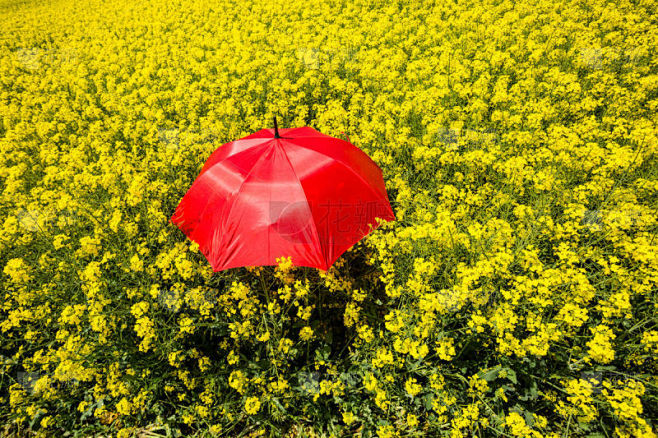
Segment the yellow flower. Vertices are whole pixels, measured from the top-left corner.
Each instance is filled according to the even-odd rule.
[[[417,384],[417,380],[414,378],[409,378],[405,383],[405,389],[407,393],[413,397],[415,397],[422,389],[421,385]]]
[[[148,302],[144,301],[142,301],[132,305],[131,310],[131,312],[135,318],[139,318],[145,315],[147,311],[148,311],[150,306]]]
[[[180,332],[183,333],[187,333],[191,334],[195,332],[194,320],[192,318],[188,317],[182,317],[179,322]]]
[[[54,425],[55,424],[55,420],[54,418],[50,416],[45,416],[47,417],[42,418],[40,422],[40,426],[45,429],[47,429]]]
[[[278,348],[281,353],[286,354],[288,353],[293,344],[293,341],[287,338],[281,338],[279,342]]]
[[[15,258],[8,261],[3,270],[3,272],[9,276],[14,283],[24,283],[28,282],[31,278],[29,265],[21,258]]]
[[[374,367],[380,368],[386,365],[390,365],[394,364],[394,358],[392,353],[385,347],[382,347],[377,350],[376,357],[372,359],[372,363]]]
[[[130,262],[130,267],[133,271],[138,272],[142,271],[143,269],[143,261],[141,260],[140,259],[138,254],[135,254],[131,257]]]
[[[239,370],[235,370],[230,373],[229,379],[229,385],[237,391],[242,394],[245,390],[246,378],[243,372]]]
[[[89,402],[85,401],[83,401],[78,404],[77,410],[82,413],[86,411],[89,405]]]
[[[153,341],[156,336],[153,321],[148,317],[144,317],[137,318],[135,325],[135,331],[142,340],[139,345],[139,350],[143,352],[147,351],[151,348]]]
[[[280,257],[276,259],[278,265],[276,267],[275,276],[286,284],[292,284],[294,281],[294,266],[292,262],[290,257]]]
[[[378,438],[393,438],[397,436],[398,436],[396,432],[394,427],[390,425],[382,425],[377,428],[377,434]]]
[[[353,423],[356,419],[356,416],[351,412],[343,412],[342,415],[343,422],[347,425],[349,425]]]
[[[518,412],[512,412],[505,417],[505,425],[513,436],[526,437],[530,435],[530,430],[526,423],[524,419]]]
[[[124,397],[118,402],[116,406],[117,412],[121,414],[122,415],[130,415],[132,408],[131,410],[132,407],[129,401]]]
[[[651,330],[643,333],[642,335],[641,342],[645,351],[650,352],[654,354],[658,354],[658,330]]]
[[[600,325],[590,329],[594,335],[593,339],[587,342],[589,357],[601,363],[605,364],[611,362],[615,356],[615,352],[610,341],[616,337],[610,328],[606,326]]]
[[[245,402],[245,412],[250,415],[255,415],[259,410],[261,405],[260,400],[256,397],[248,397]]]
[[[375,396],[375,402],[378,407],[383,410],[387,410],[390,405],[390,400],[388,399],[386,391],[382,389],[377,389]]]
[[[301,329],[299,335],[301,340],[304,341],[309,341],[313,336],[313,331],[310,327],[306,326]]]
[[[454,345],[454,338],[444,338],[436,343],[437,347],[436,351],[440,359],[447,361],[451,361],[456,353]]]

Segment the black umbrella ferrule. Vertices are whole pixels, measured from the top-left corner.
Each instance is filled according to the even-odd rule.
[[[274,138],[280,138],[276,116],[274,116],[274,128],[275,132],[274,134]]]

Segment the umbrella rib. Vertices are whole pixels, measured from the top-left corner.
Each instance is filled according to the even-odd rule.
[[[221,162],[229,160],[235,157],[252,150],[256,147],[266,146],[264,142],[262,145],[255,145],[250,148],[243,150],[228,156],[223,159],[218,161],[215,163],[205,171],[200,173],[197,177],[192,186],[187,192],[191,191],[195,184],[197,184],[199,180],[210,177],[208,171],[213,167]],[[193,233],[202,221],[205,214],[211,204],[210,202],[206,202],[201,212],[197,215],[196,219],[193,223],[194,228],[190,229],[190,233]],[[222,195],[217,192],[211,183],[208,187],[212,190],[215,195]],[[210,243],[207,246],[208,251],[210,255],[210,253],[212,246]],[[201,242],[198,242],[201,248],[206,247],[202,246]],[[240,190],[244,180],[239,188]]]
[[[195,184],[204,177],[209,178],[208,174],[207,172],[211,170],[214,166],[224,161],[228,161],[234,157],[238,156],[243,153],[254,150],[252,147],[236,153],[229,156],[215,163],[204,172],[199,175],[193,184]],[[200,222],[205,213],[210,204],[208,201],[204,207],[200,214],[198,216]],[[220,194],[215,190],[213,185],[209,185],[215,194]],[[257,145],[253,147],[257,147],[263,146],[261,145]],[[241,184],[245,183],[243,181]]]
[[[244,153],[251,151],[255,148],[262,146],[264,146],[267,141],[263,141],[261,144],[257,143],[251,146],[240,151],[236,152],[224,157],[217,161],[211,166],[200,172],[199,177],[204,174],[214,166],[220,162],[225,161],[238,156]],[[227,146],[222,146],[212,153],[209,159],[217,152]],[[250,140],[269,140],[265,138],[258,138],[256,139],[247,139]],[[240,139],[235,141],[231,143],[234,143],[244,141],[244,139]]]
[[[314,232],[316,241],[316,245],[322,255],[323,259],[322,262],[327,266],[328,261],[327,256],[321,242],[315,221],[313,219],[313,214],[309,205],[309,210],[310,218],[312,221],[312,228]],[[294,175],[298,185],[304,195],[307,195],[300,180],[296,172],[294,167],[291,162],[284,147],[280,143],[280,148]]]
[[[335,141],[339,141],[345,143],[354,148],[358,151],[374,165],[381,171],[381,169],[377,163],[365,152],[348,141],[338,138],[334,137],[326,136],[328,138]],[[288,140],[309,139],[313,139],[324,138],[317,136],[311,136],[305,135],[307,136],[290,137],[286,138]],[[313,149],[315,151],[330,158],[337,160],[338,159],[325,153],[317,151]],[[297,145],[301,147],[305,147],[306,146]]]
[[[311,150],[319,154],[329,158],[340,164],[346,168],[352,173],[358,177],[365,185],[368,189],[378,197],[382,196],[382,194],[377,192],[370,183],[366,181],[363,177],[344,161],[335,157],[333,157],[323,152],[319,151],[315,149],[307,148],[306,146],[297,144],[293,141],[287,141],[293,144],[297,147],[304,148]],[[388,194],[385,188],[384,194],[388,202]],[[381,168],[378,166],[371,160],[375,165],[381,172]]]
[[[245,184],[251,175],[261,162],[269,154],[263,153],[254,163],[252,167],[247,174],[235,193],[230,197],[230,202],[227,213],[223,216],[221,225],[219,228],[221,231],[223,238],[225,226],[228,221],[233,210],[233,208]]]

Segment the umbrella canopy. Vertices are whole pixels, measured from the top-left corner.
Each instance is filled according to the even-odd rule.
[[[375,217],[390,221],[395,219],[388,199],[381,170],[365,153],[347,141],[323,134],[309,127],[279,129],[275,128],[262,130],[219,147],[208,159],[197,178],[180,202],[171,219],[189,238],[197,243],[215,272],[235,267],[275,265],[278,257],[290,257],[294,265],[328,269],[340,255],[378,226]]]

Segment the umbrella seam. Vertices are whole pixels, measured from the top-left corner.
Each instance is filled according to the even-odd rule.
[[[358,177],[370,190],[374,194],[378,197],[382,195],[376,191],[368,181],[367,181],[347,163],[345,161],[316,150],[307,148],[305,146],[293,143],[295,146],[311,150],[319,154],[329,158],[340,164],[346,168],[352,173]],[[384,185],[384,193],[386,194],[386,198],[389,203],[391,202],[388,198],[388,193]],[[377,164],[371,160],[376,167],[383,173]],[[368,155],[364,153],[366,156]]]
[[[195,184],[205,176],[207,177],[207,172],[211,169],[216,165],[229,159],[248,151],[250,151],[254,148],[251,148],[244,150],[220,160],[215,163],[204,172],[198,175],[196,179],[193,184],[187,192],[191,191]],[[210,202],[206,202],[205,206],[198,216],[196,223],[197,224],[201,223],[203,216],[210,205]],[[217,191],[212,183],[207,186],[212,190],[215,195],[220,196],[223,194]],[[241,183],[238,189],[241,189],[242,185],[253,169],[253,166],[246,175],[245,179]],[[253,147],[263,146],[265,145],[259,145]],[[255,166],[258,161],[258,159],[254,165]]]
[[[363,177],[350,166],[342,160],[330,156],[324,153],[317,151],[314,149],[310,149],[319,154],[329,158],[340,164],[347,169],[354,175],[361,180],[370,191],[372,193],[378,198],[383,194],[377,192]],[[390,207],[390,201],[388,198],[388,193],[386,190],[386,186],[384,186],[384,193],[386,201]],[[304,148],[304,146],[294,143],[293,144],[297,147]],[[391,207],[391,213],[392,211],[394,216],[393,207]]]
[[[207,172],[218,164],[243,153],[253,150],[254,147],[265,146],[264,144],[262,145],[257,145],[234,154],[224,158],[218,161],[203,172],[198,175],[179,204],[179,207],[187,195],[193,188],[195,184],[205,176],[207,177]],[[211,203],[206,201],[206,204],[201,211],[202,212],[197,215],[197,219],[194,223],[194,228],[189,230],[191,235],[201,223],[204,215],[208,209]],[[220,196],[223,194],[218,192],[212,184],[208,184],[208,187],[212,190],[215,195]],[[247,174],[247,175],[238,188],[239,191],[253,169],[253,166]],[[208,246],[208,253],[210,254],[212,243]],[[257,159],[254,167],[258,161]],[[173,214],[176,214],[175,210]],[[178,207],[175,209],[178,210]],[[190,236],[186,233],[185,234],[189,236]]]
[[[264,158],[269,154],[263,153],[256,161],[253,165],[240,185],[238,189],[230,198],[230,203],[227,213],[224,217],[219,228],[222,234],[222,239],[224,235],[224,230],[225,226],[229,219],[236,201],[242,190],[245,184],[251,175]]]
[[[366,158],[383,174],[383,172],[381,168],[367,153],[350,142],[336,137],[326,136],[330,139],[337,141],[343,142],[352,147],[362,154]],[[295,140],[300,139],[304,139],[323,138],[318,136],[300,136],[296,137],[290,137],[290,139]],[[336,160],[339,161],[336,157],[333,157],[322,152],[316,151],[321,154]],[[297,146],[305,147],[301,145]]]
[[[265,138],[256,138],[252,139],[246,139],[249,140],[268,140],[261,143],[253,145],[252,146],[227,156],[220,159],[204,170],[203,167],[198,176],[197,179],[200,177],[217,164],[221,162],[240,155],[246,152],[252,151],[254,148],[262,146],[268,141],[270,141]],[[239,139],[224,145],[215,150],[208,158],[208,160],[211,159],[214,154],[219,151],[225,147],[229,144],[233,144],[240,141],[243,141],[243,139]]]
[[[328,262],[328,256],[325,252],[325,249],[322,244],[313,215],[313,213],[308,202],[308,198],[306,198],[313,230],[314,230],[315,238],[319,249],[323,259],[322,261],[324,266],[327,266]],[[295,171],[294,167],[291,162],[288,156],[284,146],[280,141],[279,143],[280,148],[294,175],[298,185],[305,197],[306,197],[306,193],[300,179]]]

